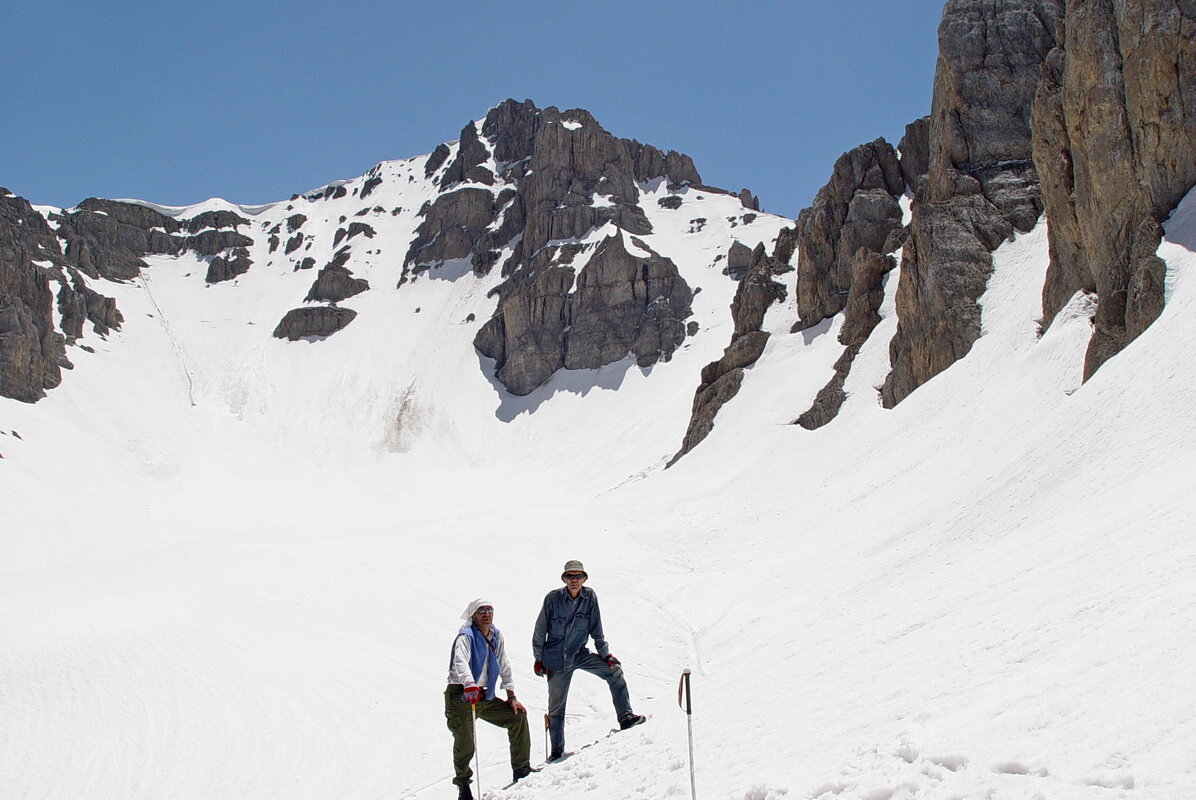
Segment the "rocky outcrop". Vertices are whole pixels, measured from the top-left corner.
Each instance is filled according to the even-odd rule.
[[[293,341],[311,337],[326,337],[344,328],[357,316],[357,312],[351,309],[333,306],[298,307],[286,313],[273,332],[273,337]]]
[[[51,221],[58,225],[58,234],[66,244],[65,253],[70,262],[90,277],[117,281],[134,279],[146,265],[143,257],[150,254],[178,254],[185,246],[185,237],[177,236],[182,228],[176,220],[141,205],[91,198],[80,203],[77,209],[52,216]],[[218,238],[220,233],[211,231]]]
[[[806,329],[840,312],[845,306],[851,285],[852,267],[856,252],[861,249],[876,253],[886,252],[886,243],[902,225],[902,215],[897,199],[905,190],[903,171],[896,152],[883,138],[859,146],[841,156],[834,166],[831,179],[817,194],[812,206],[801,211],[796,224],[799,255],[796,293],[799,319],[794,331]]]
[[[1039,70],[1054,42],[1056,25],[1063,17],[1063,0],[949,0],[939,30],[940,51],[929,123],[929,172],[915,199],[897,293],[898,330],[890,346],[891,371],[882,388],[883,405],[890,408],[919,386],[966,354],[980,334],[980,311],[977,301],[992,271],[991,251],[1016,230],[1027,231],[1037,222],[1042,206],[1031,150],[1030,116]]]
[[[1164,303],[1164,265],[1155,255],[1161,236],[1160,224],[1196,181],[1196,4],[1171,0],[1149,0],[1139,3],[1116,3],[1109,0],[1068,3],[1062,37],[1047,59],[1034,107],[1034,162],[1041,178],[1043,199],[1049,222],[1051,260],[1043,293],[1044,328],[1078,290],[1097,295],[1094,328],[1083,367],[1085,380],[1137,336],[1159,315]]]
[[[900,165],[904,182],[908,190],[916,196],[929,169],[930,151],[929,139],[930,119],[928,115],[908,124],[898,146]]]
[[[466,187],[440,196],[421,210],[423,218],[405,258],[403,277],[404,282],[410,272],[417,272],[440,265],[450,260],[471,257],[478,242],[494,220],[496,210],[494,193],[486,189]]]
[[[229,210],[209,210],[183,221],[182,225],[188,232],[195,233],[207,229],[235,228],[242,225],[249,225],[249,220]]]
[[[212,258],[208,265],[208,269],[205,278],[207,283],[212,284],[231,280],[247,272],[253,264],[245,248],[239,248],[229,257],[219,256]]]
[[[792,271],[787,260],[793,253],[792,237],[784,233],[779,238],[772,257],[767,256],[763,243],[759,244],[752,253],[750,264],[746,273],[739,283],[731,308],[734,329],[730,343],[719,360],[708,364],[702,369],[701,382],[695,393],[689,425],[680,449],[668,462],[669,467],[698,445],[713,430],[715,418],[721,408],[737,394],[743,382],[745,370],[757,361],[763,352],[770,335],[762,330],[764,317],[769,307],[786,299],[788,289],[774,277]]]
[[[320,270],[308,294],[305,298],[305,302],[318,301],[336,303],[365,291],[369,290],[369,282],[363,279],[354,278],[351,271],[340,265],[330,264]]]
[[[494,291],[499,300],[494,316],[474,337],[479,351],[495,360],[497,378],[516,394],[528,394],[559,368],[594,368],[632,355],[642,367],[668,357],[684,338],[692,293],[671,262],[634,240],[653,231],[640,203],[639,184],[662,178],[673,188],[701,184],[690,157],[611,135],[585,110],[538,109],[532,102],[508,100],[491,109],[481,124],[467,123],[456,146],[436,149],[424,169],[439,182],[442,192],[420,211],[422,220],[406,256],[400,285],[450,261],[467,258],[475,274],[484,275],[500,265],[504,282]]]
[[[844,322],[839,335],[839,342],[844,345],[844,352],[836,362],[832,379],[820,390],[811,407],[794,421],[809,431],[821,427],[836,417],[847,398],[845,384],[852,365],[861,348],[881,320],[879,311],[884,295],[883,281],[886,274],[897,266],[893,256],[862,248],[853,257],[851,286],[845,308]]]
[[[526,395],[542,384],[558,369],[594,369],[632,355],[639,367],[647,367],[661,360],[667,361],[686,336],[685,320],[691,313],[692,293],[672,261],[652,251],[642,241],[634,239],[629,249],[621,232],[602,241],[577,276],[572,266],[547,266],[536,271],[521,272],[503,286],[496,314],[482,326],[474,342],[480,353],[496,361],[496,376],[513,394]]]
[[[458,143],[457,156],[449,165],[439,180],[442,188],[449,188],[460,182],[480,183],[492,186],[495,179],[492,171],[483,165],[489,160],[490,154],[486,146],[479,140],[475,123],[470,122],[463,129]]]
[[[54,329],[52,310],[55,296],[50,286],[51,263],[62,261],[62,255],[47,222],[22,199],[0,188],[0,396],[33,403],[61,382],[61,368],[72,366],[66,356],[64,336]]]

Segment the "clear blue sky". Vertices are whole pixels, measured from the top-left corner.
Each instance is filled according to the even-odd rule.
[[[89,196],[134,197],[179,206],[215,196],[242,203],[268,203],[337,179],[358,176],[378,161],[427,153],[507,96],[565,108],[586,107],[611,133],[691,154],[705,182],[734,190],[747,186],[760,196],[764,209],[791,216],[812,200],[841,151],[883,135],[896,145],[907,122],[929,112],[941,0],[802,0],[753,2],[648,0],[483,2],[470,0],[350,0],[315,2],[4,0],[0,4],[0,42],[5,59],[0,98],[4,121],[0,161],[0,185],[35,202],[68,207]]]

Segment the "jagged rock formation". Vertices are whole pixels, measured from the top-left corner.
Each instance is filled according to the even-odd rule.
[[[425,174],[437,183],[442,192],[421,210],[422,220],[406,256],[401,283],[456,259],[467,259],[475,274],[486,275],[499,263],[505,282],[497,288],[498,308],[474,338],[479,352],[495,361],[496,377],[512,392],[525,395],[544,383],[558,369],[596,368],[631,355],[642,368],[668,358],[685,338],[692,293],[672,262],[637,238],[653,231],[639,203],[639,184],[661,177],[676,188],[701,186],[700,177],[688,156],[612,136],[585,110],[538,109],[529,101],[507,100],[490,111],[480,125],[466,124],[455,148],[438,148],[425,164]],[[759,204],[745,189],[746,200]]]
[[[1161,223],[1196,180],[1196,4],[1171,0],[1119,3],[1107,1],[1068,3],[1064,32],[1049,55],[1034,106],[1034,161],[1041,178],[1049,227],[1051,262],[1043,292],[1043,324],[1047,326],[1077,290],[1097,294],[1094,330],[1084,365],[1084,379],[1141,333],[1160,313],[1163,305],[1164,267],[1155,254],[1161,238]]]
[[[651,250],[642,240],[631,237],[633,247],[627,248],[622,232],[602,240],[579,273],[570,266],[549,265],[537,270],[520,270],[504,285],[497,312],[481,329],[474,341],[479,352],[497,361],[496,376],[511,392],[523,396],[544,383],[558,369],[593,369],[618,361],[630,354],[641,368],[669,358],[686,336],[685,320],[691,313],[692,292],[670,260]]]
[[[851,285],[853,264],[856,252],[861,249],[876,253],[890,252],[889,238],[902,227],[902,213],[897,199],[906,191],[903,170],[896,151],[882,138],[847,152],[836,161],[830,181],[817,194],[812,206],[801,211],[796,224],[799,255],[796,292],[799,319],[793,331],[805,330],[840,312],[846,304]]]
[[[702,370],[701,381],[693,400],[690,422],[680,449],[668,462],[669,467],[699,444],[713,429],[715,416],[722,407],[737,394],[743,382],[745,370],[757,361],[763,352],[770,335],[762,329],[765,312],[774,303],[785,302],[788,288],[774,278],[794,269],[788,264],[793,252],[794,238],[790,229],[785,229],[779,237],[772,256],[767,256],[762,242],[752,251],[750,265],[739,283],[731,308],[734,327],[731,341],[720,359],[706,365]]]
[[[835,365],[835,372],[830,382],[819,392],[810,408],[794,421],[806,429],[813,430],[830,422],[838,413],[847,397],[844,387],[848,373],[861,348],[881,320],[879,311],[883,298],[883,277],[897,265],[893,256],[860,247],[853,258],[851,284],[845,308],[845,320],[839,334],[839,342],[846,347]]]
[[[72,367],[65,350],[83,336],[85,323],[91,322],[93,331],[102,336],[121,326],[123,318],[113,299],[95,290],[87,280],[128,281],[137,278],[146,266],[145,257],[153,254],[178,255],[189,251],[209,258],[206,280],[211,283],[227,280],[247,271],[252,263],[245,248],[254,242],[235,228],[250,221],[229,211],[209,211],[181,221],[139,204],[89,198],[73,209],[50,214],[49,221],[22,199],[0,189],[0,395],[33,403],[61,381],[61,369]],[[52,311],[56,309],[60,317],[56,328]],[[56,296],[50,284],[57,284]]]
[[[33,210],[25,200],[13,196],[5,189],[0,189],[0,395],[27,402],[34,402],[61,382],[61,368],[70,367],[65,350],[65,337],[53,328],[52,305],[54,298],[50,285],[50,269],[38,263],[64,262],[57,241],[43,218]]]
[[[318,301],[336,303],[370,289],[368,280],[354,278],[352,272],[343,266],[335,264],[330,264],[320,270],[308,294],[305,298],[305,302]]]
[[[991,252],[1015,230],[1028,231],[1036,223],[1042,208],[1031,150],[1030,117],[1039,69],[1054,43],[1056,23],[1063,19],[1063,0],[952,0],[946,5],[939,31],[940,52],[929,124],[929,172],[915,203],[897,291],[898,330],[889,348],[892,368],[881,393],[888,408],[967,353],[980,334],[980,310],[977,302],[992,271]]]
[[[178,254],[185,245],[186,237],[180,236],[181,228],[177,221],[144,206],[92,198],[80,203],[75,210],[53,215],[50,220],[58,226],[58,234],[65,243],[65,254],[71,263],[90,277],[117,281],[130,280],[138,276],[145,265],[144,256],[151,254]]]

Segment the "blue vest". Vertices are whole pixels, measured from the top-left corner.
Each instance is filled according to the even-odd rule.
[[[484,664],[488,667],[487,672],[489,685],[485,687],[485,699],[490,700],[494,699],[497,685],[500,679],[498,662],[495,647],[488,642],[479,629],[471,623],[459,629],[458,637],[463,635],[470,637],[470,670],[475,682],[480,678]],[[491,633],[494,641],[498,641],[501,634],[497,628],[492,626]],[[452,653],[450,653],[450,667],[452,659]]]

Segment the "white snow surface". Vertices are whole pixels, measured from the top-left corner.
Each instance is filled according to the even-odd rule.
[[[856,359],[841,417],[813,433],[791,424],[833,373],[840,320],[792,335],[793,301],[769,311],[770,345],[704,443],[666,472],[684,433],[700,369],[729,342],[734,284],[720,272],[730,239],[769,246],[785,221],[763,214],[747,224],[735,198],[685,189],[679,210],[660,209],[661,185],[644,186],[652,249],[674,259],[694,287],[698,332],[669,361],[641,371],[631,360],[595,371],[563,372],[525,399],[504,393],[471,340],[495,306],[486,293],[500,281],[451,262],[396,289],[400,261],[433,187],[418,159],[378,165],[385,182],[368,198],[285,202],[250,209],[214,200],[173,214],[226,207],[252,215],[254,268],[233,282],[207,286],[197,257],[155,258],[140,282],[99,287],[117,299],[126,324],[107,338],[86,335],[61,386],[34,406],[0,399],[0,798],[455,798],[442,694],[450,642],[469,599],[490,597],[514,662],[518,694],[531,712],[534,763],[541,762],[546,685],[531,673],[530,633],[540,604],[567,559],[583,559],[602,604],[606,632],[647,725],[616,735],[609,696],[599,680],[579,673],[570,696],[566,759],[510,788],[504,732],[480,724],[480,791],[493,800],[689,797],[686,715],[675,704],[678,675],[692,667],[697,794],[702,798],[887,800],[1187,798],[1196,796],[1196,498],[1196,198],[1189,197],[1166,226],[1167,307],[1156,323],[1084,385],[1079,379],[1092,302],[1081,294],[1038,336],[1047,237],[1042,227],[1001,247],[983,304],[983,336],[965,358],[889,411],[876,402],[896,321],[891,273],[880,326]],[[343,303],[360,312],[353,324],[323,341],[281,342],[269,333],[316,276],[265,250],[265,229],[300,211],[319,237],[307,255],[326,263],[340,215],[375,226],[376,239],[354,238],[352,270],[373,288]]]

